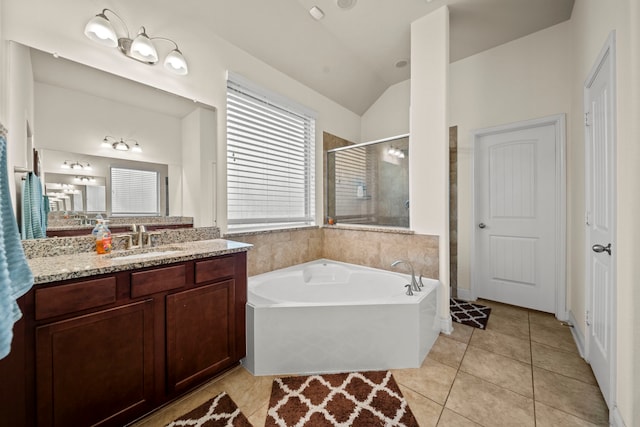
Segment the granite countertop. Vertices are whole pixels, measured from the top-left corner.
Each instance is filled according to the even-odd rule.
[[[142,268],[162,265],[215,256],[248,251],[253,245],[222,239],[211,239],[167,244],[149,248],[114,251],[108,254],[101,255],[91,252],[31,258],[28,262],[34,276],[34,284],[43,284],[52,282]],[[144,254],[144,257],[130,258],[129,255]]]

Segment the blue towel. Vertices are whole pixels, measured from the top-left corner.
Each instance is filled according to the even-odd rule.
[[[47,215],[45,211],[44,201],[40,179],[32,172],[28,172],[22,183],[22,239],[34,239],[46,237],[46,231]]]
[[[13,210],[9,188],[7,157],[7,142],[5,136],[0,136],[0,360],[10,353],[13,334],[13,325],[22,316],[16,300],[29,291],[33,284],[33,276],[25,257],[15,216]]]

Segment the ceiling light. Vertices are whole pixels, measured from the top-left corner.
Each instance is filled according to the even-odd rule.
[[[125,140],[122,138],[118,139],[114,137],[106,135],[102,140],[101,147],[107,148],[111,148],[118,151],[128,151],[131,149],[132,152],[140,153],[142,152],[142,148],[139,143],[135,140],[131,139]],[[127,142],[131,142],[135,143],[132,148]]]
[[[344,10],[347,10],[352,8],[356,5],[357,1],[358,0],[336,0],[336,3],[338,7]]]
[[[122,18],[110,9],[103,9],[103,11],[91,19],[85,27],[85,35],[90,39],[102,45],[110,47],[117,47],[123,54],[132,59],[151,65],[155,65],[159,60],[159,56],[154,41],[167,41],[173,44],[174,48],[168,53],[163,62],[166,69],[179,75],[184,75],[188,74],[188,67],[185,59],[176,42],[170,39],[163,37],[151,37],[147,35],[146,29],[143,25],[134,39],[131,38],[127,27]],[[126,36],[119,36],[106,14],[107,11],[117,17]]]
[[[310,14],[313,18],[317,20],[321,20],[324,16],[324,12],[318,7],[317,6],[313,6],[309,11]]]

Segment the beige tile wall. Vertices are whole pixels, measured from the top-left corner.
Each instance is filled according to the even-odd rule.
[[[391,269],[391,263],[399,259],[411,261],[417,275],[421,274],[425,277],[438,279],[438,237],[425,235],[387,232],[365,231],[325,227],[324,234],[323,258],[388,270],[401,271],[406,267],[399,266]]]
[[[253,244],[254,248],[248,252],[248,275],[251,276],[322,258],[388,270],[393,270],[389,264],[398,259],[408,260],[412,263],[417,273],[429,278],[438,278],[438,237],[414,234],[343,229],[326,227],[308,229],[276,231],[230,235],[224,237],[233,240]],[[396,271],[404,271],[402,266],[398,266]]]

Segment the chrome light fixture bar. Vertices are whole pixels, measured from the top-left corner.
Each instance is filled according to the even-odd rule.
[[[84,170],[88,170],[88,171],[92,170],[90,163],[88,163],[84,164],[77,161],[73,162],[72,162],[65,160],[61,166],[62,169]]]
[[[107,148],[111,148],[118,151],[127,151],[131,150],[133,152],[140,153],[142,152],[142,148],[139,143],[135,140],[131,139],[125,140],[122,138],[118,139],[114,137],[106,135],[101,144],[102,147]],[[130,144],[131,142],[135,143],[132,147]]]
[[[86,24],[84,33],[90,39],[102,45],[110,47],[117,47],[121,53],[132,59],[151,65],[155,65],[159,60],[158,52],[153,41],[156,40],[167,41],[173,44],[174,48],[168,53],[164,60],[164,67],[168,70],[179,75],[184,75],[188,74],[188,65],[176,42],[170,39],[163,37],[149,37],[144,26],[141,26],[139,31],[135,38],[131,38],[128,28],[121,17],[110,9],[105,8]],[[106,13],[107,12],[118,18],[126,34],[124,37],[119,37]]]

